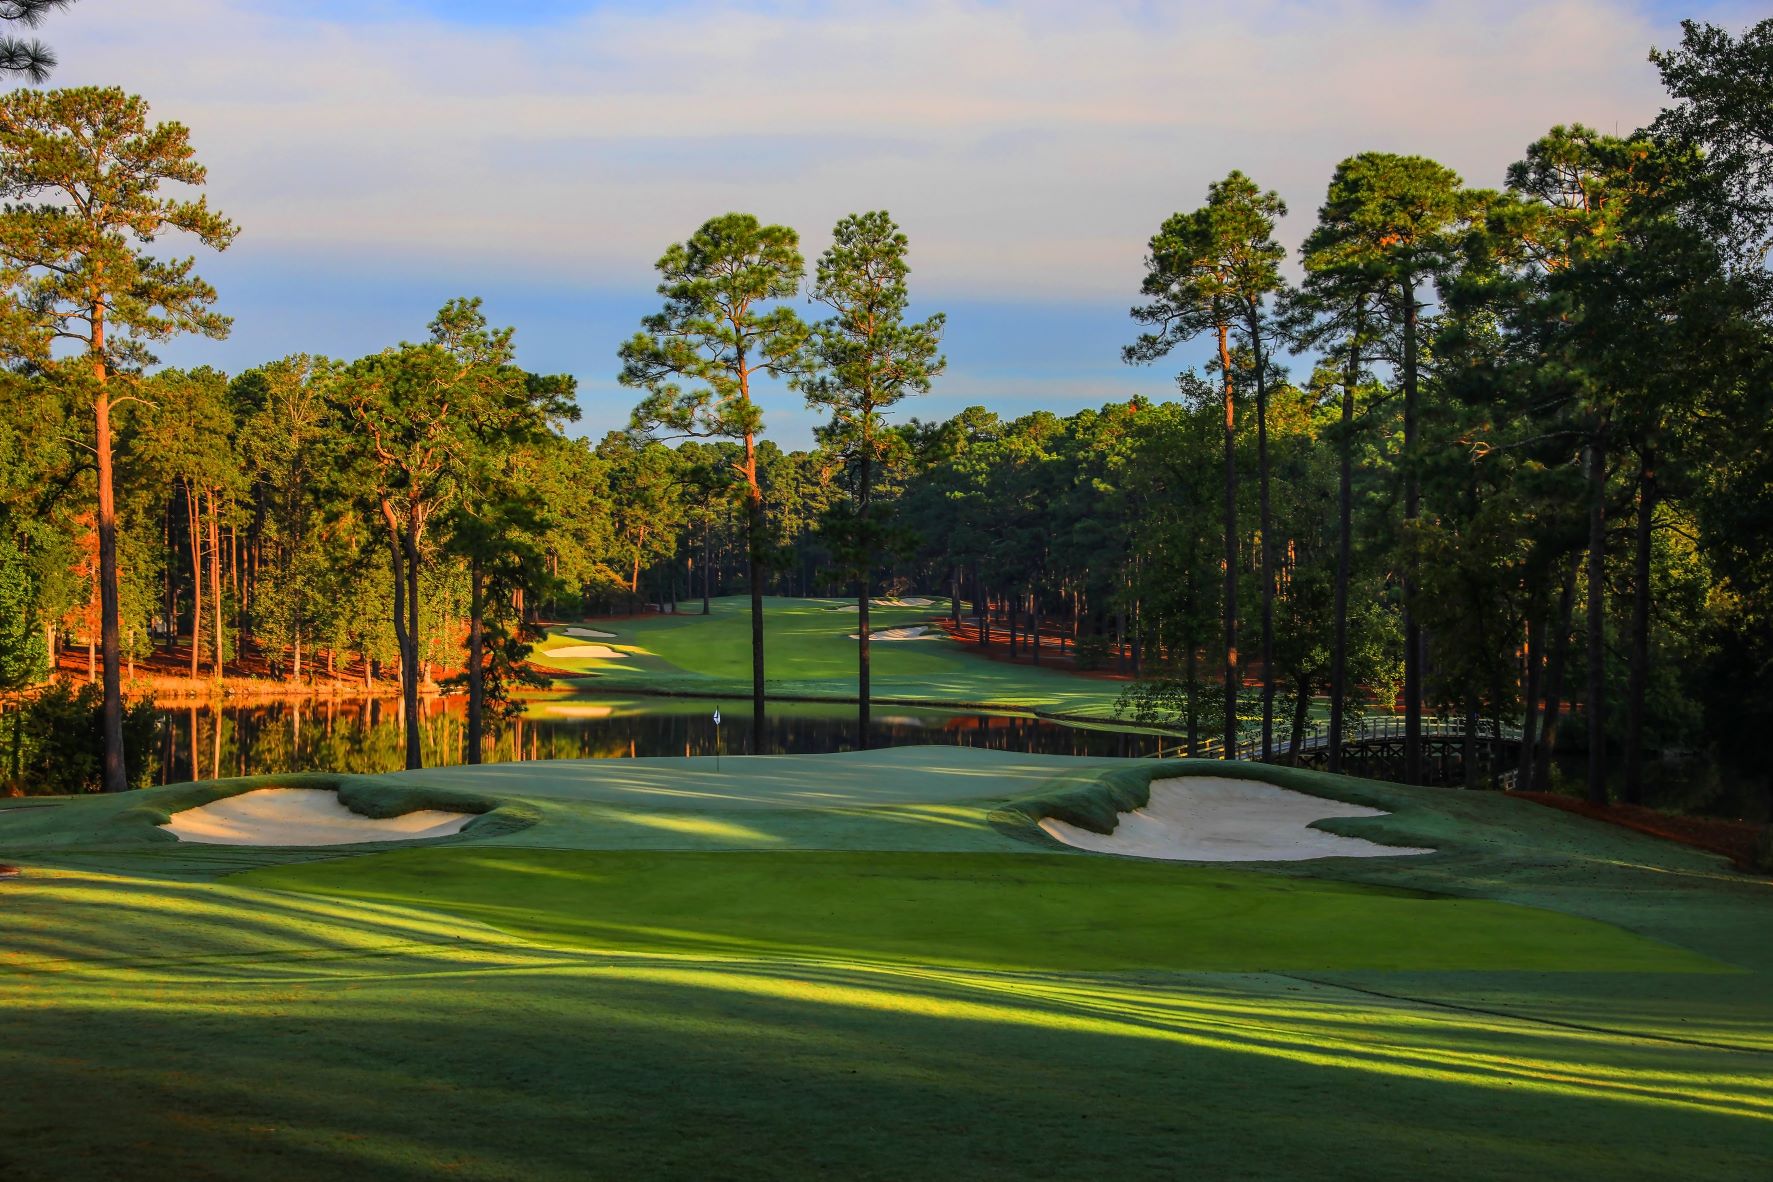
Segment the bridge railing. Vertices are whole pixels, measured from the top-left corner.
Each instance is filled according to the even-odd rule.
[[[1499,725],[1493,719],[1479,719],[1475,728],[1468,732],[1467,719],[1435,716],[1422,719],[1421,733],[1424,738],[1464,738],[1469,734],[1479,742],[1519,742],[1522,737],[1521,727],[1506,723]],[[1329,727],[1324,722],[1312,722],[1296,737],[1287,725],[1275,728],[1271,744],[1272,758],[1323,751],[1330,743]],[[1362,719],[1354,726],[1345,728],[1344,746],[1355,746],[1372,742],[1403,739],[1406,731],[1405,720],[1396,715]],[[1255,761],[1262,757],[1260,732],[1252,734],[1246,726],[1239,737],[1236,759]],[[1204,738],[1195,745],[1195,757],[1217,758],[1224,749],[1223,739]],[[1499,771],[1496,778],[1501,787],[1512,786],[1513,771]],[[1161,753],[1179,756],[1187,752],[1180,745],[1174,752],[1166,751]]]

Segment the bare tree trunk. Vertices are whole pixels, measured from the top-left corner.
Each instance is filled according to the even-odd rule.
[[[1654,512],[1658,497],[1655,452],[1647,448],[1642,457],[1635,545],[1632,629],[1625,744],[1625,778],[1622,796],[1627,803],[1640,804],[1643,798],[1644,750],[1643,729],[1645,724],[1649,663],[1651,548]]]

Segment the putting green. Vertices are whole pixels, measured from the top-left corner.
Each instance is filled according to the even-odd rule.
[[[449,912],[528,939],[613,953],[793,957],[842,962],[888,962],[1016,971],[1200,970],[1242,972],[1293,970],[1557,970],[1576,965],[1595,972],[1722,972],[1718,963],[1593,921],[1485,900],[1460,900],[1397,888],[1118,859],[1010,854],[834,853],[677,854],[527,850],[429,849],[255,871],[234,880],[237,885],[326,895]]]

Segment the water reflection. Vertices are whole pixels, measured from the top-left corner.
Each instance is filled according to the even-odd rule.
[[[566,758],[625,758],[651,756],[713,756],[716,740],[711,717],[717,706],[721,711],[720,746],[727,753],[796,754],[856,750],[859,732],[853,704],[772,703],[763,736],[754,735],[749,702],[677,699],[554,697],[531,701],[527,712],[489,734],[484,753],[486,762]],[[397,700],[323,700],[264,704],[167,706],[161,711],[157,750],[160,782],[295,771],[384,772],[404,767],[404,723]],[[869,747],[927,744],[965,745],[1028,753],[1128,757],[1157,754],[1159,738],[1142,733],[1080,727],[1016,715],[877,706],[869,730]],[[425,702],[420,726],[426,766],[444,766],[466,761],[465,700],[455,697]]]

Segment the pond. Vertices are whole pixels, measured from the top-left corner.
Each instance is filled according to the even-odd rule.
[[[715,755],[714,710],[721,711],[720,747],[727,754],[801,754],[854,750],[860,746],[855,704],[771,702],[764,735],[754,736],[749,701],[589,696],[553,696],[528,700],[526,712],[497,729],[484,752],[486,761]],[[160,711],[154,779],[161,783],[291,771],[386,772],[404,767],[404,731],[398,701],[321,699],[248,705],[166,705]],[[969,745],[1021,752],[1099,757],[1135,757],[1158,754],[1160,738],[1147,733],[1066,724],[1017,714],[875,705],[868,737],[869,747],[927,744]],[[426,701],[421,726],[426,766],[463,763],[466,749],[466,703],[460,696]]]

